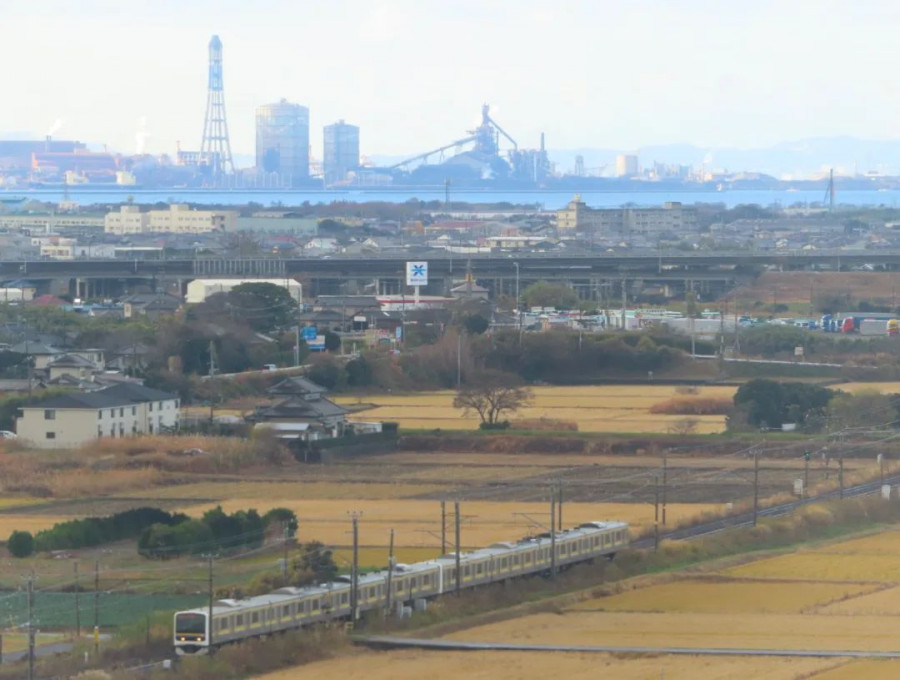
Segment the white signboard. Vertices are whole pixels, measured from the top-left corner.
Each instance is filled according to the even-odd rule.
[[[426,286],[428,283],[428,263],[423,261],[406,262],[406,284],[409,286]]]

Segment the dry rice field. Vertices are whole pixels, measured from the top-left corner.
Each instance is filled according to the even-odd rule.
[[[533,388],[534,401],[515,414],[512,419],[537,419],[544,418],[576,422],[581,432],[599,432],[665,433],[685,420],[686,416],[650,414],[652,405],[680,396],[676,386],[656,385],[604,385],[606,386],[538,387]],[[353,413],[352,419],[363,421],[370,420],[386,420],[399,422],[401,427],[413,429],[477,429],[479,419],[474,415],[466,416],[452,405],[455,393],[451,390],[403,395],[370,395],[336,398],[338,402],[346,406],[371,404],[375,407]],[[697,422],[695,432],[700,433],[722,432],[725,427],[725,416],[689,416]],[[705,386],[699,388],[696,396],[730,398],[734,392],[734,386]]]
[[[900,581],[893,562],[900,559],[900,530],[889,529],[876,534],[815,545],[788,554],[759,559],[737,567],[654,577],[619,584],[618,592],[602,597],[589,597],[551,613],[538,613],[476,626],[445,635],[446,640],[551,645],[622,646],[823,650],[900,651],[896,622],[900,612]],[[255,680],[299,680],[317,677],[341,677],[353,680],[401,680],[422,677],[484,679],[501,677],[542,680],[547,677],[583,678],[716,680],[755,678],[770,680],[885,680],[900,677],[900,661],[729,656],[650,655],[483,651],[461,652],[409,650],[378,652],[353,650],[348,656],[262,676]]]
[[[345,680],[420,680],[424,677],[436,680],[545,680],[549,678],[564,678],[568,680],[596,680],[600,678],[619,680],[744,680],[751,678],[765,678],[769,680],[796,680],[803,673],[806,678],[817,671],[835,667],[835,661],[808,659],[799,661],[783,659],[709,658],[669,656],[631,658],[604,654],[556,654],[500,652],[440,652],[406,650],[381,653],[360,653],[344,658],[320,662],[260,676],[254,680],[319,680],[323,678],[341,678]],[[842,679],[849,676],[833,676]]]
[[[532,644],[588,645],[820,650],[900,651],[900,636],[896,636],[896,621],[900,611],[900,531],[891,529],[872,535],[811,546],[789,554],[760,559],[715,573],[682,574],[671,581],[640,586],[603,597],[590,598],[565,608],[561,613],[541,613],[470,628],[445,636],[454,640]],[[739,678],[782,677],[800,679],[898,678],[900,662],[833,660],[810,668],[802,658],[788,659],[779,668],[766,667],[774,659],[743,658],[744,668],[733,670]],[[675,659],[665,656],[653,657],[667,677],[720,677],[704,656],[686,660],[689,670],[680,676],[668,662]],[[615,677],[629,677],[626,670],[616,669]]]
[[[350,522],[348,511],[354,510],[362,513],[359,528],[361,545],[386,547],[390,530],[395,529],[395,545],[411,547],[440,547],[441,524],[440,503],[436,501],[414,500],[294,500],[271,498],[230,500],[207,504],[182,506],[179,510],[195,517],[219,504],[227,512],[251,508],[264,512],[273,507],[288,507],[297,514],[299,521],[299,536],[301,541],[317,540],[330,545],[349,545]],[[461,503],[461,540],[465,548],[482,547],[498,541],[505,541],[540,532],[549,520],[549,504],[542,502],[495,502],[473,501]],[[613,519],[626,521],[637,531],[652,525],[654,509],[652,505],[628,503],[569,503],[564,505],[564,525],[570,526],[587,521]],[[668,504],[669,521],[675,523],[719,506],[700,504]],[[447,503],[447,532],[452,533],[452,503]]]
[[[762,649],[900,651],[900,638],[895,631],[900,609],[900,579],[893,567],[900,558],[900,530],[890,529],[873,534],[813,545],[785,555],[761,558],[736,567],[716,568],[700,567],[677,574],[652,576],[620,583],[609,596],[589,596],[552,612],[535,613],[463,629],[443,636],[445,640],[543,645],[628,646]],[[885,680],[900,677],[900,660],[819,659],[798,657],[700,656],[549,652],[391,650],[382,652],[354,649],[345,656],[261,676],[254,680],[297,680],[338,676],[350,680],[403,680],[423,677],[443,678],[544,680],[547,676],[571,679],[606,677],[629,680],[725,680],[730,678],[776,680]]]

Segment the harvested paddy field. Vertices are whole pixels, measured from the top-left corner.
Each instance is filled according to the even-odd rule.
[[[834,667],[835,660],[805,659],[800,660],[763,658],[759,659],[668,656],[646,657],[630,657],[611,654],[486,652],[441,652],[405,650],[380,653],[364,652],[343,658],[319,662],[260,676],[253,680],[308,680],[339,677],[345,680],[419,680],[424,677],[440,680],[460,679],[475,680],[544,680],[557,677],[569,680],[594,680],[601,678],[620,680],[725,680],[759,678],[770,680],[796,680],[800,677],[810,678],[817,671]]]
[[[420,547],[440,546],[441,524],[440,503],[435,501],[407,500],[301,500],[260,498],[223,501],[219,503],[182,506],[179,510],[194,517],[220,504],[226,512],[254,508],[262,513],[274,507],[289,507],[299,518],[299,536],[302,541],[317,540],[330,545],[349,545],[350,522],[347,512],[351,509],[362,513],[359,528],[361,545],[385,546],[391,529],[395,530],[396,545]],[[495,502],[473,501],[461,503],[461,539],[464,547],[482,547],[494,542],[510,540],[542,532],[549,521],[549,504],[545,502]],[[625,520],[637,531],[652,525],[654,510],[652,505],[625,503],[568,503],[563,506],[566,526],[594,520]],[[668,504],[669,522],[676,523],[717,507],[700,504]],[[448,506],[448,533],[452,527],[452,502]]]
[[[683,396],[681,387],[661,385],[639,385],[635,386],[605,385],[601,386],[550,387],[540,386],[532,389],[534,399],[528,406],[518,411],[513,418],[527,420],[550,419],[576,423],[581,432],[594,432],[666,433],[682,426],[687,416],[650,413],[651,406]],[[478,418],[473,415],[467,417],[452,404],[455,393],[451,390],[403,395],[367,395],[335,398],[338,402],[348,407],[361,407],[368,404],[372,407],[353,413],[351,420],[389,420],[398,422],[405,429],[478,429]],[[726,418],[720,415],[692,415],[693,432],[704,434],[724,431]],[[736,388],[728,386],[702,386],[690,396],[731,399]]]
[[[631,590],[625,581],[617,593],[578,601],[552,613],[538,613],[454,632],[444,637],[449,640],[549,645],[630,646],[759,649],[900,651],[900,638],[895,633],[896,616],[900,615],[900,571],[900,532],[889,529],[876,534],[804,547],[794,553],[759,559],[720,571],[653,577],[635,583]],[[846,661],[821,678],[870,677],[850,674],[868,668],[863,663]],[[898,664],[874,664],[873,672],[889,674]],[[821,677],[803,675],[797,664],[797,677]],[[764,677],[762,673],[740,677]]]
[[[608,597],[588,600],[571,607],[571,612],[666,612],[762,614],[769,613],[801,613],[812,608],[873,592],[878,586],[837,583],[746,581],[703,582],[686,579],[671,583],[635,589]]]
[[[538,614],[517,619],[473,628],[446,636],[452,640],[552,645],[591,645],[760,649],[900,651],[900,637],[896,634],[894,618],[885,616],[845,617],[792,614],[703,614],[683,612],[648,613],[644,612],[581,612],[572,610],[562,614]]]

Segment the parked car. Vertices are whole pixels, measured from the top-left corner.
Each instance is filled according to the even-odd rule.
[[[13,432],[4,430],[0,430],[0,439],[17,439],[17,434]]]

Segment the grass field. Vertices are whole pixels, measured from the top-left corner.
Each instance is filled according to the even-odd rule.
[[[798,553],[757,561],[728,570],[728,574],[739,577],[828,581],[887,582],[900,581],[900,551],[895,555],[873,554],[847,554],[810,551],[803,551]]]
[[[541,386],[533,388],[534,401],[516,413],[514,418],[531,419],[547,418],[577,423],[581,432],[633,432],[640,433],[667,432],[685,420],[686,416],[650,414],[650,408],[655,404],[680,396],[675,386],[655,385],[621,386],[606,385],[602,386],[547,387]],[[455,394],[452,390],[404,395],[366,395],[335,398],[338,402],[346,406],[373,404],[374,408],[358,411],[350,417],[356,420],[386,420],[399,422],[401,427],[415,429],[477,429],[479,420],[474,414],[464,418],[463,412],[452,405]],[[722,432],[726,423],[723,416],[689,416],[697,422],[694,431],[698,433]],[[705,386],[698,389],[697,396],[731,398],[735,388],[726,386]]]
[[[445,636],[449,639],[471,641],[555,645],[591,645],[776,649],[794,649],[900,651],[900,636],[896,635],[892,617],[880,616],[853,617],[794,614],[720,614],[673,612],[656,613],[636,612],[568,612],[561,616],[557,614],[539,614],[473,628]]]
[[[776,301],[780,303],[810,303],[811,297],[825,293],[849,294],[853,301],[880,301],[885,304],[894,304],[892,292],[895,288],[900,292],[900,275],[888,272],[764,272],[751,284],[736,288],[728,295],[729,299],[748,302],[761,301],[768,305]],[[750,311],[749,307],[740,311]]]
[[[836,583],[750,582],[695,582],[686,580],[632,590],[609,597],[587,600],[572,607],[570,611],[647,612],[680,612],[717,614],[728,613],[751,614],[774,613],[800,613],[810,608],[872,592],[877,586]]]
[[[568,680],[595,680],[603,678],[622,680],[726,680],[757,678],[769,680],[794,680],[834,666],[836,662],[816,659],[791,660],[787,659],[704,658],[671,656],[633,657],[599,654],[564,654],[497,652],[444,652],[404,650],[381,653],[359,653],[345,658],[320,662],[259,676],[253,680],[318,680],[322,678],[341,678],[345,680],[420,680],[424,677],[436,680],[499,680],[545,680],[549,678],[564,678]]]
[[[4,515],[0,513],[0,540],[6,540],[13,531],[28,531],[34,533],[45,529],[49,529],[57,523],[66,521],[76,518],[71,516],[55,515],[35,515],[13,514]]]

